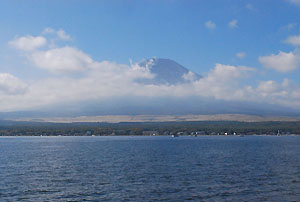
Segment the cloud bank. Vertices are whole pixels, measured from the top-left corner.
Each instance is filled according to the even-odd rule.
[[[217,64],[201,78],[196,80],[193,72],[186,73],[183,78],[191,82],[174,85],[164,84],[144,84],[136,81],[138,80],[155,78],[148,67],[140,67],[138,63],[124,64],[120,64],[110,61],[96,61],[83,51],[78,48],[68,45],[57,45],[50,44],[51,38],[47,33],[56,33],[55,37],[59,36],[58,32],[51,28],[48,28],[43,31],[44,36],[32,36],[16,37],[8,43],[14,48],[20,52],[21,57],[33,67],[41,70],[49,75],[45,78],[26,81],[4,72],[0,73],[0,111],[11,111],[35,109],[47,106],[63,104],[83,101],[97,101],[110,98],[119,97],[169,97],[178,98],[194,96],[219,100],[234,101],[261,102],[292,107],[300,107],[300,86],[294,85],[292,81],[285,79],[280,83],[273,80],[261,81],[256,84],[250,85],[245,81],[253,78],[258,72],[255,68],[243,66],[236,66],[221,64]],[[260,57],[259,61],[265,66],[282,72],[286,72],[294,70],[299,67],[299,55],[293,52],[278,52],[280,54]],[[61,29],[62,39],[69,39],[68,34]],[[243,58],[246,54],[238,52],[237,57]],[[212,23],[207,23],[212,27]]]

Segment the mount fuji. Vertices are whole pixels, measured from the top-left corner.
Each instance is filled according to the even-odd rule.
[[[202,78],[201,76],[196,73],[191,71],[183,66],[174,61],[169,59],[157,58],[151,58],[140,63],[139,65],[142,67],[148,68],[149,69],[151,73],[155,75],[154,79],[145,80],[144,79],[142,83],[166,84],[173,85],[190,82]]]

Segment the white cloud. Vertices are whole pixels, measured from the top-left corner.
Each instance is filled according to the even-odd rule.
[[[292,36],[289,36],[284,42],[289,44],[292,45],[296,46],[300,46],[300,35],[296,35]]]
[[[238,22],[235,18],[234,20],[230,21],[228,24],[229,27],[233,29],[233,28],[237,28],[238,26]]]
[[[300,0],[288,0],[289,2],[296,5],[300,5]]]
[[[291,23],[289,24],[285,27],[289,30],[293,29],[296,25],[296,23]]]
[[[0,92],[3,93],[11,95],[20,94],[24,93],[26,89],[26,84],[21,81],[17,78],[10,74],[6,73],[0,73]]]
[[[55,31],[53,28],[49,27],[48,27],[44,29],[42,33],[43,34],[45,34],[54,33]]]
[[[58,39],[67,41],[71,39],[71,36],[68,34],[62,29],[57,30],[57,31],[54,29],[50,27],[48,27],[44,29],[42,33],[43,35],[52,34],[56,34],[58,38]]]
[[[269,56],[267,56],[259,57],[259,61],[266,67],[272,69],[274,69],[280,72],[288,72],[292,71],[296,69],[300,66],[300,55],[292,52],[287,53],[280,51],[279,54],[275,55],[273,54]]]
[[[251,4],[247,4],[246,7],[247,9],[252,11],[255,10],[254,6]]]
[[[63,104],[72,102],[98,100],[109,98],[116,96],[132,96],[136,95],[147,96],[165,95],[163,93],[170,92],[170,88],[161,86],[149,85],[144,85],[134,82],[138,78],[145,78],[150,79],[154,77],[147,69],[135,64],[131,66],[113,63],[113,62],[104,61],[102,62],[96,62],[93,64],[93,68],[87,69],[83,72],[86,72],[79,77],[74,77],[66,75],[62,77],[52,76],[47,78],[34,80],[27,84],[25,84],[15,77],[8,74],[0,74],[0,111],[8,111],[23,110],[40,107],[49,106],[56,104]]]
[[[212,21],[208,20],[210,21],[205,22],[205,27],[211,30],[212,30],[216,28],[216,24]]]
[[[57,33],[58,37],[63,40],[70,40],[71,39],[70,35],[67,34],[64,30],[60,29],[57,31]]]
[[[212,76],[217,79],[220,80],[228,81],[232,79],[244,77],[245,76],[249,74],[247,73],[254,71],[254,69],[249,67],[241,66],[235,66],[219,64],[216,64],[215,68],[210,72],[209,76]]]
[[[27,51],[32,51],[41,47],[45,45],[46,45],[47,41],[46,38],[45,38],[41,36],[25,36],[23,37],[18,37],[13,40],[9,42],[9,46],[10,45],[15,48],[20,50]]]
[[[147,67],[141,67],[137,64],[133,64],[129,66],[106,61],[98,62],[89,61],[85,66],[91,67],[81,70],[85,73],[78,77],[74,77],[67,75],[63,77],[56,77],[56,76],[34,81],[29,84],[24,94],[20,95],[17,94],[12,97],[7,94],[0,95],[0,110],[5,111],[34,108],[58,104],[90,100],[99,100],[113,97],[128,96],[126,97],[139,96],[149,97],[170,96],[174,97],[195,96],[213,97],[217,99],[225,99],[229,100],[242,99],[242,94],[239,88],[239,80],[244,78],[254,69],[246,67],[239,67],[217,64],[215,68],[209,72],[207,76],[202,79],[185,84],[173,85],[143,84],[136,82],[136,79],[141,79],[145,78],[150,79],[154,77]],[[46,52],[42,52],[43,56],[39,58],[41,64],[44,65],[53,60],[57,60],[54,64],[50,64],[47,68],[54,68],[60,70],[64,68],[66,63],[62,60],[53,58],[51,53],[49,58],[45,56]],[[9,77],[12,82],[10,82],[10,92],[18,92],[14,89],[25,89],[20,87],[16,88],[12,86],[19,82],[13,77],[5,76]],[[193,80],[194,73],[185,74],[185,79]],[[76,50],[76,55],[78,51],[83,54],[80,50]],[[68,51],[75,51],[66,49]]]
[[[91,68],[92,63],[93,65],[93,60],[86,54],[80,50],[77,49],[72,47],[66,46],[65,47],[59,48],[50,49],[45,51],[39,51],[33,52],[31,56],[29,56],[29,57],[33,63],[35,65],[40,68],[45,69],[53,73],[71,73],[85,70],[86,69]]]
[[[294,105],[299,105],[300,103],[298,99],[293,99],[292,93],[293,94],[299,90],[299,87],[292,87],[290,84],[290,80],[286,79],[284,79],[281,84],[273,80],[263,81],[260,82],[258,86],[255,90],[256,97],[260,97],[261,99],[266,100],[270,103],[275,104],[285,105],[288,106]]]
[[[228,100],[243,100],[245,96],[240,84],[239,85],[239,81],[246,78],[251,75],[249,74],[255,70],[249,67],[239,66],[239,67],[227,65],[220,64],[216,64],[215,68],[210,71],[207,76],[199,80],[194,82],[194,85],[196,93],[195,94],[197,95],[213,97],[217,99]]]
[[[278,86],[277,82],[273,81],[274,80],[270,80],[268,81],[264,81],[260,82],[260,83],[257,88],[257,90],[263,94],[265,96],[269,94],[277,91],[278,87]]]
[[[282,85],[284,88],[289,86],[291,82],[289,79],[285,78],[286,79],[283,79]]]
[[[244,52],[238,52],[237,54],[236,52],[236,57],[240,58],[241,59],[245,57],[246,55],[246,53]]]
[[[286,25],[281,27],[280,29],[287,30],[289,31],[296,27],[297,24],[295,23],[290,23]]]
[[[185,74],[182,76],[184,80],[189,81],[194,81],[196,78],[195,73],[194,73],[190,71],[189,72]]]

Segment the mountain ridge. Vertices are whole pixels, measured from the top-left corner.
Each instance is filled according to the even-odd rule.
[[[134,123],[147,122],[183,122],[206,121],[227,121],[250,122],[300,122],[300,117],[276,116],[260,116],[240,114],[217,114],[213,115],[141,115],[133,116],[123,115],[101,116],[90,116],[68,117],[39,118],[37,119],[30,118],[8,119],[10,121],[27,122],[64,123],[76,123],[82,122],[91,123],[95,122],[104,123],[115,123],[130,122]]]

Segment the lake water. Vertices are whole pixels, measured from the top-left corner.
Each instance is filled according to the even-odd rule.
[[[300,137],[293,136],[283,137],[254,136],[250,137],[222,137],[218,136],[210,137],[181,137],[177,138],[165,137],[0,137],[0,201],[158,201],[183,201],[187,200],[200,201],[300,201]]]

